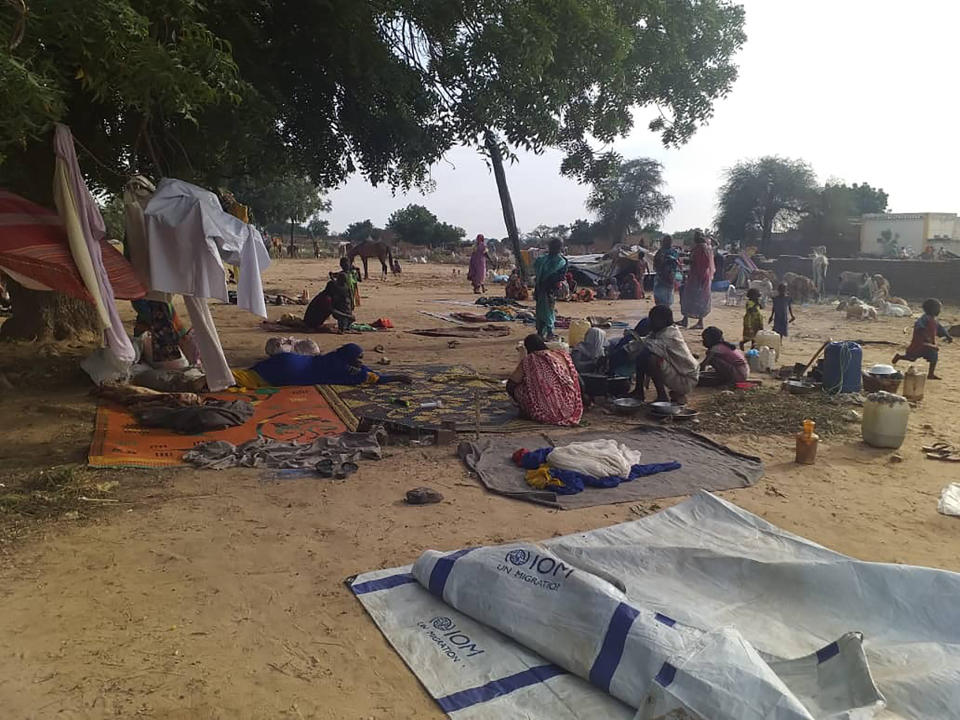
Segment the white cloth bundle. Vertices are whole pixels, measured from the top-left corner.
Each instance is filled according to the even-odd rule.
[[[547,457],[547,464],[551,467],[579,472],[585,475],[598,478],[611,477],[628,477],[633,466],[641,462],[641,453],[611,439],[602,439],[594,441],[574,443],[561,447],[556,447]]]

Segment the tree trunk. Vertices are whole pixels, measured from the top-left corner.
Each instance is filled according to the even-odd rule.
[[[512,203],[505,175],[502,157],[499,146],[493,133],[489,130],[484,133],[485,145],[491,160],[500,198],[505,224],[515,257],[516,265],[521,276],[525,276],[533,269],[524,267],[521,251],[519,235]]]
[[[56,292],[36,291],[24,288],[12,280],[7,280],[7,287],[10,295],[13,314],[0,327],[0,339],[7,340],[49,341],[57,340],[98,338],[102,336],[96,311],[93,304]]]

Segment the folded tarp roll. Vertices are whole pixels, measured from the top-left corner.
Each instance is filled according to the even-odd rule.
[[[412,574],[421,585],[459,611],[499,631],[529,649],[640,711],[636,718],[661,717],[674,710],[684,710],[710,720],[813,720],[828,716],[811,712],[805,705],[825,705],[818,698],[816,680],[805,684],[814,687],[813,700],[799,698],[736,629],[724,628],[708,632],[681,624],[666,615],[632,605],[613,579],[580,567],[537,545],[517,544],[498,547],[467,549],[447,554],[428,550],[414,564]],[[859,644],[844,644],[843,667],[864,668],[851,684],[866,691],[856,695],[869,708],[859,717],[869,717],[880,696],[870,680]],[[647,715],[654,707],[658,715]]]

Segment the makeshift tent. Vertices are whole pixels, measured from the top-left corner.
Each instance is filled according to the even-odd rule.
[[[63,223],[57,214],[10,192],[0,190],[0,269],[21,285],[32,290],[56,291],[87,302],[93,302],[93,298],[85,286],[71,253]],[[103,263],[115,298],[130,300],[142,298],[147,291],[125,258],[105,240],[101,239],[99,243]]]
[[[676,506],[637,521],[544,541],[442,553],[428,551],[412,566],[365,573],[352,580],[350,587],[386,637],[445,712],[459,720],[519,717],[536,720],[691,718],[718,720],[862,720],[948,720],[957,717],[960,695],[960,574],[934,569],[857,561],[787,532],[713,495],[702,493]]]
[[[211,392],[222,390],[233,384],[233,378],[222,348],[206,299],[213,298],[229,302],[224,264],[240,267],[237,297],[237,305],[263,318],[267,317],[260,273],[271,264],[262,236],[255,228],[225,211],[214,193],[176,179],[166,178],[161,180],[144,211],[151,291],[182,294],[192,322],[196,345],[200,354]]]
[[[643,274],[645,251],[642,247],[636,246],[628,248],[619,246],[605,254],[592,254],[576,256],[568,256],[569,270],[579,285],[598,286],[605,284],[609,280],[628,273],[637,273],[642,282]]]

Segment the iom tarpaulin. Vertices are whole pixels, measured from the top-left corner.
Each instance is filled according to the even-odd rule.
[[[638,521],[546,541],[423,555],[414,566],[362,574],[351,587],[377,625],[443,709],[454,718],[598,718],[809,719],[910,718],[935,720],[959,717],[960,689],[960,574],[932,569],[857,561],[781,530],[751,514],[705,492],[684,503]]]

